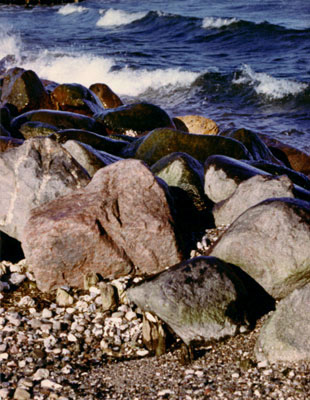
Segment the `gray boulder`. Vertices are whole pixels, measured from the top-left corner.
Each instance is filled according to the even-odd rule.
[[[274,298],[280,299],[286,296],[296,288],[300,287],[309,281],[310,271],[310,203],[295,199],[287,198],[275,198],[266,200],[247,210],[238,218],[233,223],[210,252],[211,255],[240,267],[254,279]]]
[[[293,185],[290,179],[286,175],[279,177],[257,175],[241,183],[240,184],[235,191],[228,199],[216,204],[213,208],[213,214],[216,226],[230,224],[245,211],[249,208],[269,198],[284,197],[288,197],[293,198]]]
[[[268,360],[270,362],[286,361],[291,362],[303,361],[310,361],[310,338],[309,334],[310,328],[310,316],[309,312],[310,296],[310,282],[303,287],[295,290],[288,296],[279,302],[276,310],[263,326],[260,332],[258,340],[255,347],[255,351],[258,361]]]
[[[84,143],[72,140],[68,140],[63,146],[74,158],[88,173],[92,177],[99,169],[118,161],[122,159],[102,151],[99,151]]]
[[[251,166],[244,162],[233,158],[222,155],[214,155],[209,157],[208,157],[204,165],[205,177],[204,190],[209,199],[217,203],[226,199],[232,195],[240,183],[256,175],[271,175],[259,169]]]
[[[34,273],[39,289],[46,291],[64,285],[83,287],[84,276],[90,273],[97,273],[106,278],[113,278],[129,274],[152,274],[181,261],[184,257],[174,219],[167,198],[168,194],[166,185],[158,181],[145,164],[137,160],[122,160],[97,171],[89,185],[85,188],[46,204],[33,210],[25,228],[22,244],[25,255]]]
[[[84,186],[89,183],[90,178],[87,173],[71,156],[62,146],[47,138],[37,138],[28,140],[18,147],[12,148],[0,154],[0,190],[1,194],[0,199],[0,230],[1,230],[17,240],[21,240],[23,229],[28,217],[31,209]]]
[[[188,345],[194,342],[217,340],[225,337],[234,335],[239,331],[241,326],[248,328],[254,324],[257,317],[273,307],[273,300],[249,277],[237,268],[213,257],[197,257],[174,266],[158,274],[127,290],[128,299],[138,305],[142,310],[154,313],[161,319]]]

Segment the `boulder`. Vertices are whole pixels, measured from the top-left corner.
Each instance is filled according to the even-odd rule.
[[[225,132],[220,135],[233,138],[239,141],[244,144],[244,145],[248,150],[251,154],[254,160],[263,160],[269,162],[275,163],[276,164],[283,165],[282,161],[278,160],[272,153],[264,142],[260,138],[256,133],[246,129],[239,129],[232,132]]]
[[[225,225],[230,224],[245,211],[249,208],[269,198],[284,197],[294,197],[293,190],[293,185],[290,179],[286,175],[279,177],[257,175],[241,183],[240,184],[235,191],[228,199],[216,204],[213,208],[213,213],[216,226]]]
[[[30,121],[35,122],[39,122],[47,124],[54,126],[59,130],[68,129],[79,129],[91,131],[102,135],[106,135],[105,129],[100,123],[96,122],[93,118],[83,115],[75,113],[62,111],[46,110],[42,109],[37,111],[30,111],[20,115],[16,117],[12,120],[11,125],[13,130],[18,132],[22,125]]]
[[[123,103],[121,99],[112,91],[108,85],[100,83],[96,83],[92,85],[91,85],[89,89],[97,96],[101,103],[104,108],[107,109],[116,108],[123,105]]]
[[[155,163],[151,168],[152,172],[166,182],[170,186],[178,187],[186,191],[197,209],[202,211],[206,206],[206,201],[204,193],[204,172],[202,164],[192,157],[185,153],[177,152],[176,153],[172,153],[164,157]]]
[[[58,128],[54,126],[47,123],[36,121],[27,121],[19,127],[19,131],[24,138],[27,139],[38,137],[48,136],[56,132],[57,132]]]
[[[10,131],[8,131],[1,123],[0,125],[0,136],[5,137],[11,137],[11,135]]]
[[[89,177],[85,170],[80,166],[62,146],[47,138],[37,139],[28,140],[18,147],[12,148],[0,154],[0,190],[1,194],[0,201],[0,229],[11,237],[21,240],[23,229],[32,208],[84,186],[89,182]]]
[[[3,81],[1,99],[2,104],[7,103],[16,107],[18,113],[23,113],[27,111],[43,108],[53,108],[49,96],[45,90],[42,83],[36,74],[36,73],[30,70],[26,70],[16,67],[8,70],[4,76]]]
[[[233,139],[220,136],[190,134],[171,129],[167,129],[155,129],[142,139],[135,153],[135,158],[143,160],[149,165],[153,164],[163,157],[173,152],[183,152],[189,154],[200,162],[204,163],[207,158],[214,154],[223,154],[238,159],[250,159],[252,158],[246,148],[239,142]]]
[[[266,200],[250,208],[235,220],[217,243],[210,251],[210,255],[214,256],[240,267],[254,279],[274,298],[280,299],[286,296],[296,288],[303,286],[309,280],[310,272],[310,203],[295,199],[287,198],[276,198]]]
[[[8,131],[10,130],[11,122],[11,118],[12,118],[9,106],[8,105],[4,105],[6,106],[0,107],[0,122],[4,129],[5,129]]]
[[[254,167],[264,171],[273,175],[287,175],[291,179],[293,183],[306,190],[310,191],[310,179],[304,174],[287,167],[267,162],[262,160],[263,161],[246,161],[246,163]]]
[[[282,153],[283,160],[287,160],[287,166],[290,167],[296,171],[300,172],[310,177],[310,156],[309,154],[290,145],[282,142],[276,139],[266,135],[260,134],[259,136],[270,149],[276,156],[278,158],[280,158]]]
[[[128,146],[128,143],[122,140],[116,140],[109,137],[103,136],[86,130],[78,129],[65,129],[67,130],[62,130],[55,133],[49,137],[62,144],[70,140],[78,141],[86,144],[97,150],[105,151],[106,152],[117,156],[121,155],[123,150]]]
[[[240,327],[251,328],[257,317],[270,310],[273,306],[273,300],[249,277],[237,268],[213,257],[197,257],[176,265],[150,278],[127,290],[128,299],[138,305],[142,310],[154,313],[161,319],[188,345],[194,342],[217,340],[234,335],[240,331]]]
[[[84,276],[90,273],[100,274],[104,278],[113,278],[130,274],[152,274],[181,261],[184,257],[172,212],[167,200],[168,193],[166,184],[158,181],[143,162],[135,160],[122,160],[97,171],[89,185],[85,188],[50,202],[33,210],[24,231],[22,245],[26,258],[34,273],[39,289],[46,291],[64,285],[83,287]]]
[[[63,111],[67,111],[85,115],[92,117],[93,113],[88,104],[87,105],[88,101],[98,105],[102,105],[101,104],[95,95],[88,89],[82,85],[76,84],[70,83],[72,84],[61,84],[56,86],[52,91],[50,95],[52,101],[55,106],[55,109]]]
[[[261,329],[260,334],[255,347],[255,353],[258,361],[268,361],[272,363],[282,361],[293,363],[299,361],[310,361],[310,339],[309,335],[310,327],[310,317],[309,313],[310,295],[310,282],[301,288],[295,290],[289,295],[278,303],[276,310],[264,324]]]
[[[84,143],[72,140],[68,140],[63,146],[72,156],[88,173],[91,178],[99,169],[104,167],[113,163],[121,160],[121,158],[112,155],[103,151],[99,151]]]
[[[139,103],[122,106],[99,113],[95,114],[96,120],[103,124],[109,134],[123,134],[131,136],[136,136],[143,135],[156,128],[166,127],[175,128],[174,124],[166,112],[158,106],[151,104],[141,102],[143,103]]]
[[[217,203],[227,199],[232,195],[240,183],[256,175],[261,175],[268,176],[269,174],[242,161],[230,157],[219,155],[215,155],[207,158],[206,162],[204,164],[205,177],[204,190],[209,199]]]
[[[184,116],[180,116],[173,118],[175,124],[177,129],[183,131],[192,133],[210,135],[215,135],[219,133],[219,129],[216,123],[212,120],[208,118],[202,116],[196,115],[188,115]]]

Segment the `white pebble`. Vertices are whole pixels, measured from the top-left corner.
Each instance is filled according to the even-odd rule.
[[[32,375],[32,380],[37,381],[39,381],[43,379],[47,379],[49,376],[49,371],[48,369],[40,368],[34,373],[33,377]]]
[[[58,384],[57,383],[52,381],[48,379],[45,379],[41,381],[41,387],[53,390],[58,390],[62,389],[62,385]]]
[[[135,353],[139,356],[145,356],[150,353],[149,352],[149,351],[145,349],[146,350],[139,350]]]
[[[18,286],[19,285],[26,279],[26,275],[22,274],[20,274],[16,272],[17,273],[13,273],[10,277],[10,282],[14,285]]]
[[[77,338],[74,334],[70,333],[69,332],[68,339],[70,342],[77,342]]]
[[[0,360],[7,360],[9,358],[9,354],[7,353],[1,353],[0,356]]]
[[[131,310],[129,311],[127,311],[125,315],[125,318],[129,321],[131,321],[137,317],[136,313]]]
[[[53,315],[52,311],[46,308],[45,307],[42,311],[42,318],[46,318],[48,319],[52,317]]]

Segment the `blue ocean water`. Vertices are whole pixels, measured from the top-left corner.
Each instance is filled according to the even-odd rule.
[[[140,1],[136,0],[86,0],[80,3],[54,6],[37,6],[31,9],[18,6],[0,5],[0,71],[16,65],[33,70],[42,78],[62,83],[76,82],[88,86],[97,82],[107,83],[126,103],[144,100],[161,106],[172,116],[191,114],[199,114],[214,119],[222,129],[246,128],[269,135],[310,152],[310,0],[237,0],[233,2],[224,0],[179,0],[168,2],[161,0]]]

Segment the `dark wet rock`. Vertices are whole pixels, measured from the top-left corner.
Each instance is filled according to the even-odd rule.
[[[0,153],[5,151],[11,148],[17,147],[23,144],[24,140],[10,137],[4,137],[0,136]]]
[[[291,179],[293,183],[309,191],[310,189],[310,180],[305,174],[296,171],[290,168],[263,161],[246,161],[246,163],[256,168],[258,168],[270,174],[279,176],[282,175],[287,175]]]
[[[166,182],[170,186],[178,187],[186,191],[197,209],[202,211],[206,206],[206,200],[204,192],[204,172],[202,164],[186,153],[176,152],[178,153],[172,153],[164,157],[155,163],[151,168],[152,172]]]
[[[207,158],[214,154],[223,154],[238,159],[253,159],[243,144],[233,139],[220,136],[190,134],[171,129],[155,129],[145,137],[144,137],[135,153],[135,158],[144,160],[147,164],[151,165],[153,164],[163,157],[173,152],[184,152],[195,158],[200,162],[204,163]]]
[[[11,121],[12,118],[9,106],[5,105],[7,106],[0,107],[0,122],[1,124],[6,130],[10,131]]]
[[[105,129],[100,123],[96,122],[93,118],[83,115],[75,113],[62,111],[46,110],[41,110],[35,111],[30,111],[20,115],[12,120],[11,126],[14,131],[18,131],[21,126],[27,122],[39,122],[48,124],[54,126],[59,130],[68,129],[79,129],[91,131],[102,135],[106,135]]]
[[[138,305],[142,310],[154,313],[161,319],[187,344],[194,342],[216,340],[237,334],[242,326],[246,328],[252,325],[258,316],[272,308],[273,300],[249,277],[237,268],[213,257],[197,257],[174,266],[154,276],[127,290],[128,299]]]
[[[11,131],[8,131],[1,123],[0,126],[0,136],[6,137],[10,137],[12,136],[10,132]]]
[[[280,158],[282,153],[283,159],[286,159],[288,163],[286,166],[290,167],[296,171],[300,172],[308,176],[310,175],[310,155],[305,152],[290,145],[282,142],[276,139],[260,133],[260,137],[270,149],[276,156],[278,158]]]
[[[118,107],[123,105],[123,103],[121,99],[112,91],[108,85],[101,83],[96,83],[92,85],[89,88],[98,98],[105,109],[117,108]]]
[[[90,101],[95,104],[100,104],[95,95],[88,89],[82,85],[76,84],[70,83],[72,84],[61,84],[56,86],[52,91],[50,95],[54,105],[57,110],[73,112],[89,116],[93,116],[93,112],[87,103]]]
[[[244,145],[248,150],[251,154],[254,160],[264,160],[268,162],[271,162],[276,164],[283,165],[282,161],[278,160],[269,149],[267,146],[256,133],[246,129],[238,129],[238,130],[231,132],[222,133],[223,136],[233,138],[239,141],[244,144]]]
[[[8,261],[14,263],[16,263],[25,258],[22,250],[21,243],[17,240],[0,231],[0,261],[3,260]]]
[[[310,278],[310,203],[295,199],[286,198],[266,200],[247,210],[238,218],[233,223],[223,235],[219,241],[211,251],[210,255],[217,257],[227,262],[232,263],[240,267],[261,285],[269,294],[278,299],[285,297],[296,288],[303,286]]]
[[[18,147],[10,149],[0,154],[0,168],[2,172],[0,176],[0,191],[2,194],[0,198],[0,229],[11,237],[21,240],[24,225],[28,219],[30,210],[35,207],[86,185],[89,181],[89,177],[85,170],[78,164],[62,146],[47,138],[37,139],[28,140]]]
[[[83,287],[83,276],[89,273],[96,273],[105,278],[110,278],[130,274],[151,274],[159,271],[184,259],[173,215],[167,200],[167,186],[157,180],[145,164],[137,160],[123,160],[101,169],[95,174],[90,184],[85,188],[50,202],[33,210],[26,226],[22,243],[27,261],[31,265],[39,288],[45,291],[64,285]]]
[[[114,109],[110,109],[95,115],[97,121],[103,124],[109,134],[123,134],[133,136],[143,135],[156,128],[165,127],[175,128],[174,123],[166,112],[156,105],[145,103],[137,103],[118,107]]]
[[[230,157],[219,155],[215,155],[207,158],[207,159],[204,165],[205,177],[204,191],[209,198],[216,203],[224,200],[231,196],[240,183],[256,175],[269,175],[269,174],[242,161]]]
[[[88,173],[92,177],[99,169],[104,167],[113,163],[121,160],[121,158],[102,151],[99,151],[84,143],[72,140],[68,140],[63,146],[72,156]]]
[[[26,70],[16,67],[9,70],[4,76],[1,99],[2,104],[7,103],[16,107],[18,113],[23,113],[27,111],[43,108],[53,108],[49,96],[45,90],[42,83],[36,74],[36,73],[30,70]]]
[[[310,340],[309,336],[310,324],[309,310],[310,296],[310,282],[300,289],[296,289],[289,295],[278,303],[276,310],[265,323],[262,328],[255,347],[255,351],[258,361],[268,361],[272,363],[282,361],[294,362],[303,360],[310,361]]]
[[[97,150],[104,151],[111,154],[118,156],[122,156],[122,152],[128,145],[128,143],[122,140],[116,140],[109,137],[103,136],[86,130],[76,129],[65,129],[67,130],[62,130],[50,136],[54,140],[62,144],[70,140],[75,140],[86,144],[92,147]]]
[[[212,120],[208,118],[202,116],[196,115],[187,115],[185,116],[180,116],[173,118],[175,124],[177,129],[186,132],[200,134],[215,135],[219,133],[219,129],[216,123]]]
[[[286,176],[275,177],[271,175],[267,176],[257,175],[245,181],[241,182],[232,195],[227,199],[215,205],[213,209],[213,213],[216,226],[230,224],[245,211],[249,208],[269,198],[284,197],[294,198],[293,189],[293,184],[290,179]]]
[[[24,123],[19,127],[19,131],[25,139],[27,139],[37,137],[48,136],[56,132],[57,132],[58,128],[50,124],[42,122],[34,121],[28,121]]]

